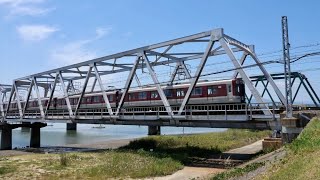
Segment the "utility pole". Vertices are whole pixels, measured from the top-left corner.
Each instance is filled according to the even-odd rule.
[[[284,65],[285,81],[285,85],[286,105],[285,103],[286,109],[286,118],[292,118],[292,87],[291,78],[290,59],[290,51],[289,53],[290,46],[288,32],[288,27],[287,16],[282,16],[282,26],[283,44],[283,57]]]

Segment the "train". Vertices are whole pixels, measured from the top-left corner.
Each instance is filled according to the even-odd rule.
[[[198,82],[193,90],[188,103],[190,105],[222,104],[228,104],[245,103],[245,87],[243,81],[240,79],[229,79],[231,80],[209,81]],[[123,107],[150,107],[163,106],[163,103],[155,86],[151,86],[149,87],[142,87],[129,90],[124,100]],[[187,91],[191,83],[180,83],[182,84],[166,85],[161,86],[171,106],[179,106],[182,102]],[[101,92],[94,92],[90,93],[86,93],[82,99],[80,107],[84,109],[106,108],[103,96]],[[116,108],[118,105],[122,95],[122,91],[118,89],[114,90],[106,91],[108,99],[112,108]],[[67,109],[67,105],[64,97],[54,97],[50,104],[50,109],[58,110],[59,109]],[[69,95],[70,103],[73,109],[76,107],[81,93]],[[28,103],[28,110],[40,109],[39,108],[37,99],[30,99]],[[17,102],[13,101],[10,106],[10,110],[18,110]],[[42,105],[46,107],[50,98],[42,98]],[[26,102],[21,100],[21,106],[24,107]],[[4,103],[4,108],[7,109],[7,103]]]

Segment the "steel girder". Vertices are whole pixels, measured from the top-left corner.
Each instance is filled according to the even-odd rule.
[[[291,80],[291,84],[294,85],[297,79],[299,80],[297,88],[293,94],[294,94],[292,102],[293,104],[297,96],[300,91],[301,86],[303,86],[308,94],[310,98],[316,107],[320,107],[320,99],[319,97],[313,88],[307,77],[303,74],[298,72],[291,72],[291,76],[289,77]],[[268,95],[268,97],[273,101],[271,102],[275,103],[274,96],[273,98],[268,89],[268,87],[269,83],[264,75],[260,75],[262,76],[252,76],[250,77],[252,81],[256,82],[255,85],[255,87],[257,87],[260,81],[262,83],[263,87],[262,98],[264,95],[266,91]],[[284,73],[277,73],[273,74],[270,74],[274,80],[281,80],[285,79]],[[249,103],[251,102],[252,96],[252,94],[248,99]],[[267,81],[266,83],[263,81]],[[293,88],[292,91],[294,90]]]
[[[204,32],[172,40],[119,53],[94,59],[87,61],[55,69],[16,79],[13,84],[7,104],[8,104],[6,112],[10,111],[10,104],[14,99],[19,103],[19,95],[13,96],[18,93],[18,87],[29,87],[28,95],[25,101],[29,101],[31,93],[30,89],[34,86],[37,96],[39,106],[43,106],[41,100],[50,92],[48,103],[45,109],[39,107],[42,113],[43,119],[47,115],[58,83],[61,85],[68,108],[70,119],[75,118],[80,107],[82,97],[87,93],[86,88],[90,77],[94,77],[93,85],[90,92],[94,92],[97,81],[98,83],[110,116],[117,118],[129,90],[133,78],[135,78],[139,86],[141,86],[139,79],[136,73],[137,69],[147,68],[169,115],[173,117],[181,115],[190,98],[192,91],[196,84],[209,57],[221,55],[227,55],[230,59],[236,69],[236,72],[233,77],[236,78],[240,74],[246,84],[258,102],[262,104],[264,113],[267,115],[271,114],[270,110],[265,106],[260,94],[253,85],[250,79],[246,74],[242,65],[248,55],[252,57],[276,92],[281,100],[283,96],[273,81],[272,77],[270,76],[254,53],[254,47],[245,44],[232,38],[224,33],[223,29],[215,29],[213,30]],[[177,113],[173,112],[161,87],[155,71],[156,66],[170,65],[175,64],[177,68],[181,68],[189,79],[191,84]],[[101,77],[116,73],[121,73],[124,72],[129,72],[126,82],[123,88],[123,92],[119,104],[114,113],[107,97],[103,81]],[[85,80],[77,106],[73,109],[70,103],[69,95],[68,91],[70,87],[74,92],[73,82],[77,80]],[[176,46],[184,44],[188,45],[190,43],[206,43],[206,49],[202,52],[173,52]],[[201,62],[194,75],[190,74],[185,65],[185,61],[193,61]],[[22,119],[27,107],[27,102],[23,108],[19,107],[20,116]],[[236,52],[243,52],[242,58],[238,61],[235,55]],[[44,96],[40,95],[39,87],[44,89]],[[174,74],[170,81],[174,82]],[[64,82],[69,82],[67,87]],[[5,113],[3,109],[1,113]],[[218,46],[214,48],[217,43]]]

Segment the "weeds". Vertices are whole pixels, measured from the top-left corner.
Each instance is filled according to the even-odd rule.
[[[246,166],[242,168],[235,168],[231,170],[220,173],[216,175],[211,179],[213,180],[222,180],[229,179],[234,177],[238,177],[245,174],[246,173],[253,171],[265,165],[265,163],[261,162],[257,163],[253,163]]]
[[[60,157],[59,155],[60,159],[60,165],[63,166],[67,166],[68,162],[68,157],[66,153],[60,153]]]

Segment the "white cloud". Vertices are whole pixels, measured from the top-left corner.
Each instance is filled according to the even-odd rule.
[[[47,1],[45,0],[0,0],[0,6],[2,6],[6,7],[9,11],[8,17],[9,16],[22,16],[26,15],[33,16],[44,15],[48,13],[53,10],[55,9],[53,8],[47,8],[43,7],[43,4]]]
[[[97,57],[97,52],[88,48],[87,45],[105,36],[110,32],[111,28],[96,28],[95,32],[96,34],[93,38],[89,38],[87,39],[70,42],[52,51],[50,61],[57,65],[57,66],[61,66],[73,64],[92,59]]]
[[[111,27],[105,28],[100,27],[96,28],[96,37],[97,39],[101,38],[106,35],[109,34],[112,29]]]
[[[16,28],[21,38],[27,41],[39,41],[43,40],[47,38],[55,32],[59,30],[57,28],[45,25],[23,25]]]

